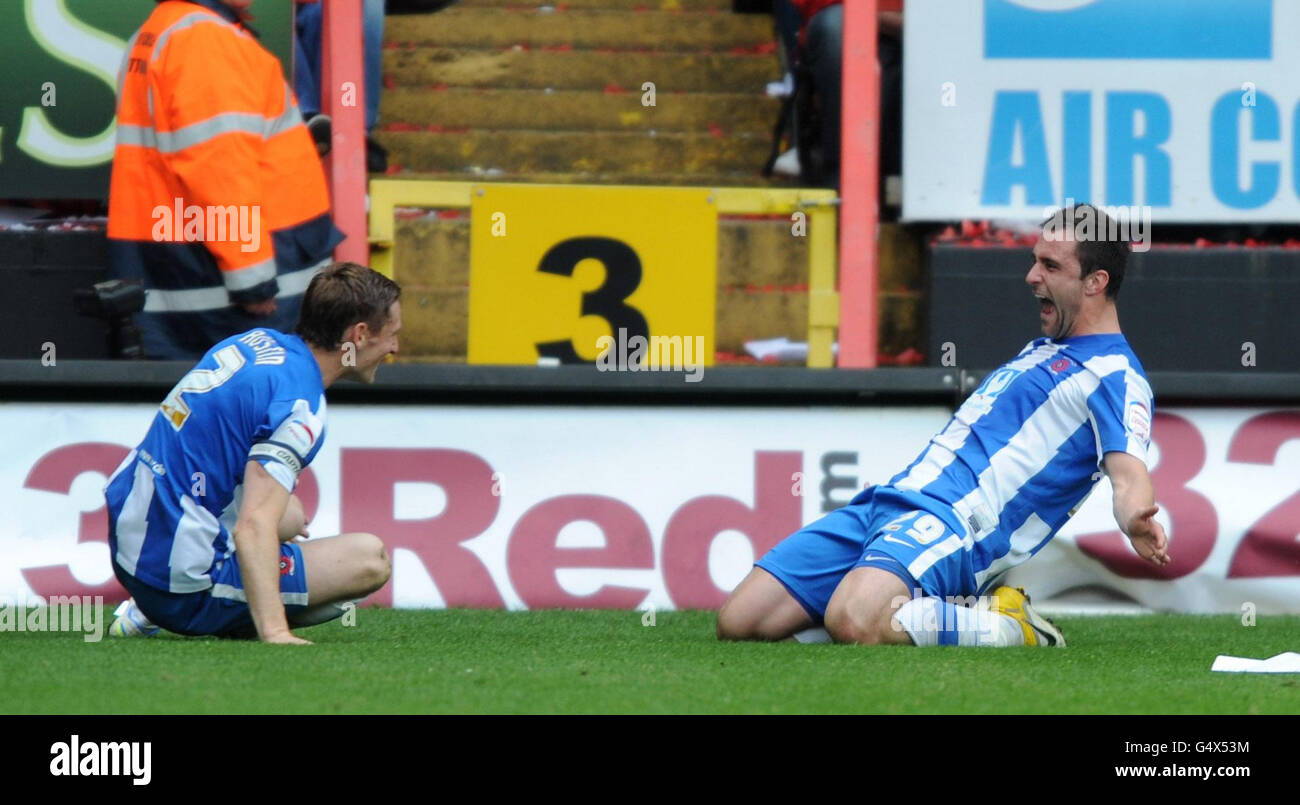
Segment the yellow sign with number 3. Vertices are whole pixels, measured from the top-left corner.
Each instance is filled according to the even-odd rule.
[[[591,363],[606,349],[631,342],[634,336],[676,338],[703,346],[703,365],[713,365],[717,261],[717,213],[710,189],[524,185],[483,185],[474,188],[471,206],[470,291],[468,362],[478,364],[536,364],[540,358],[555,357],[566,363]]]

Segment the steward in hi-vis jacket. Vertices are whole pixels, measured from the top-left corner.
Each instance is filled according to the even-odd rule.
[[[112,277],[143,280],[146,290],[145,310],[136,316],[148,358],[196,359],[224,337],[256,327],[292,331],[304,289],[344,236],[332,223],[324,170],[277,58],[262,46],[242,17],[249,0],[163,0],[130,40],[118,78],[117,136],[110,191],[108,228],[110,269]]]

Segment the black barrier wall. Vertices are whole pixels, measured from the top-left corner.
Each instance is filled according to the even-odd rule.
[[[718,367],[706,369],[703,382],[685,383],[681,372],[600,372],[593,366],[533,367],[396,364],[380,367],[375,384],[341,383],[330,389],[330,403],[362,403],[524,405],[808,406],[945,405],[955,409],[983,380],[988,370],[933,368],[892,368],[876,370],[809,369],[777,367]],[[0,401],[158,402],[193,365],[185,362],[60,360],[53,366],[36,359],[0,360]],[[1300,373],[1262,372],[1153,372],[1148,375],[1160,404],[1225,405],[1266,404],[1300,404]]]
[[[46,343],[57,344],[57,357],[68,359],[96,359],[109,357],[108,328],[106,322],[77,315],[73,300],[74,290],[88,287],[107,278],[107,243],[103,232],[90,230],[58,232],[36,230],[0,231],[0,358],[40,358]]]
[[[1129,342],[1148,372],[1300,372],[1300,319],[1294,308],[1300,297],[1300,249],[1190,248],[1163,247],[1132,255],[1118,298],[1119,319]],[[1033,262],[1031,248],[974,247],[937,244],[930,247],[929,328],[927,358],[931,366],[941,366],[945,352],[954,357],[956,367],[988,369],[999,366],[1039,335],[1038,308],[1024,279]]]

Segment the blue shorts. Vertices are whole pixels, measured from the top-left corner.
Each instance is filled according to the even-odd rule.
[[[865,489],[844,507],[832,512],[786,538],[754,564],[775,576],[814,619],[821,623],[832,594],[846,574],[856,567],[876,567],[892,573],[905,583],[910,595],[918,588],[927,596],[945,597],[973,595],[976,588],[970,539],[928,509],[919,509],[916,502],[900,491],[878,486]]]
[[[114,571],[118,579],[132,596],[140,610],[155,624],[169,631],[184,635],[212,635],[234,637],[250,637],[256,634],[243,586],[237,558],[233,553],[230,558],[218,563],[211,573],[212,588],[192,593],[173,593],[159,590],[132,577],[113,562]],[[308,602],[306,572],[301,548],[296,542],[280,543],[280,594],[288,615],[306,610]]]

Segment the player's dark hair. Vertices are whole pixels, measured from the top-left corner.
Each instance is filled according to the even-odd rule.
[[[328,350],[339,349],[345,331],[354,324],[365,321],[371,330],[378,332],[387,324],[389,307],[400,298],[401,287],[392,280],[367,267],[352,262],[336,262],[321,270],[311,281],[303,297],[299,319],[294,331],[314,346]]]
[[[1105,296],[1112,301],[1116,298],[1123,281],[1130,252],[1130,243],[1120,232],[1126,233],[1127,227],[1123,228],[1102,210],[1091,204],[1079,204],[1062,208],[1047,218],[1041,226],[1045,236],[1064,237],[1075,241],[1075,253],[1081,267],[1081,279],[1098,270],[1105,270],[1109,277]]]

